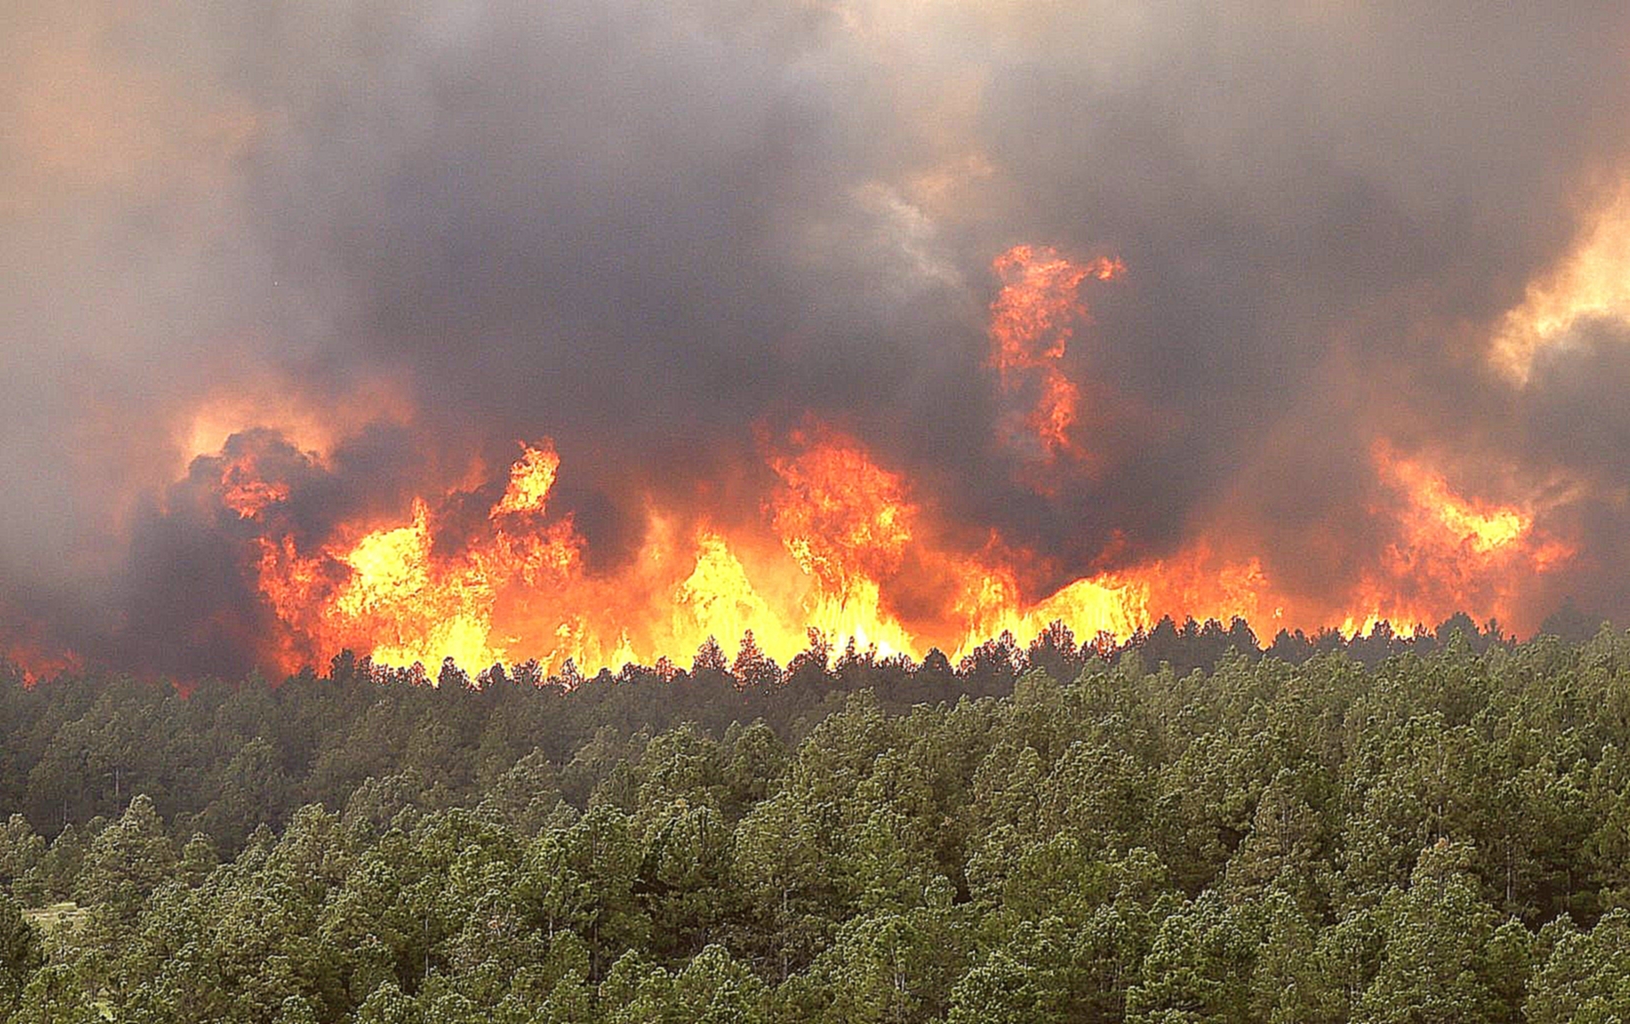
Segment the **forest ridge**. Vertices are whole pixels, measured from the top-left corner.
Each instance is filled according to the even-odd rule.
[[[1630,637],[1605,627],[1587,641],[1544,636],[1522,643],[1460,623],[1414,642],[1262,654],[1216,627],[1158,629],[1123,651],[1084,650],[1062,629],[1025,648],[995,640],[956,666],[813,648],[786,667],[706,651],[687,672],[630,668],[563,687],[516,672],[467,677],[451,666],[437,687],[339,657],[324,677],[201,683],[189,692],[115,676],[63,676],[26,687],[19,672],[0,674],[0,1021],[15,1022],[542,1022],[1609,1021],[1630,1016]]]

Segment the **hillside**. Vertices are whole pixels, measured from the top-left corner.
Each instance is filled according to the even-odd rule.
[[[1113,659],[1010,649],[1006,669],[811,657],[755,680],[739,660],[665,678],[583,680],[571,691],[507,676],[469,685],[411,686],[337,663],[329,677],[201,685],[184,698],[171,688],[99,677],[2,688],[8,822],[0,849],[0,1003],[16,1021],[335,1021],[1253,1021],[1608,1020],[1630,1008],[1630,637],[1606,630],[1588,642],[1470,643],[1464,635],[1366,667],[1341,650],[1293,663],[1235,651],[1183,676],[1130,650]]]

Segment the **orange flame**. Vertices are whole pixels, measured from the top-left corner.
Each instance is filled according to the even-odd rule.
[[[1100,257],[1083,264],[1072,261],[1050,248],[1018,245],[997,257],[991,266],[1004,284],[990,307],[990,365],[998,370],[1001,388],[1008,395],[1029,401],[1020,418],[1022,429],[1009,425],[1010,442],[1022,435],[1034,438],[1047,460],[1067,453],[1079,459],[1087,456],[1070,435],[1080,416],[1081,390],[1061,366],[1076,325],[1087,318],[1088,312],[1077,291],[1088,278],[1109,282],[1124,273],[1124,264],[1118,259]]]
[[[1333,601],[1279,593],[1257,556],[1234,557],[1202,535],[1174,554],[1077,579],[1037,599],[1026,598],[1018,568],[1034,557],[993,537],[980,551],[958,549],[898,472],[882,467],[855,438],[812,420],[765,454],[776,483],[765,504],[762,531],[727,532],[708,522],[648,506],[645,538],[636,558],[609,573],[590,573],[583,560],[583,540],[568,517],[549,520],[544,513],[561,461],[548,441],[526,447],[509,470],[509,484],[475,535],[456,550],[440,551],[437,507],[417,499],[407,521],[353,532],[313,553],[301,552],[292,537],[261,540],[260,587],[288,633],[272,656],[284,669],[325,658],[347,646],[389,664],[435,664],[447,656],[470,668],[529,656],[558,671],[569,661],[584,671],[684,654],[716,636],[731,644],[750,629],[762,651],[784,662],[806,646],[810,627],[829,638],[920,657],[932,645],[958,656],[1005,630],[1025,639],[1061,620],[1086,637],[1099,632],[1122,639],[1164,612],[1221,620],[1244,616],[1261,628],[1340,623],[1350,633],[1384,620],[1403,623],[1435,621],[1462,607],[1507,615],[1516,579],[1548,571],[1571,556],[1568,546],[1538,534],[1532,509],[1489,504],[1457,494],[1441,474],[1379,442],[1372,451],[1379,482],[1395,500],[1371,513],[1394,534],[1379,558]]]
[[[32,688],[42,679],[53,677],[62,673],[81,670],[84,662],[78,654],[53,641],[43,624],[14,609],[0,605],[0,668],[7,664],[19,670],[24,687]]]
[[[537,448],[523,445],[523,456],[512,467],[508,486],[502,500],[491,509],[490,518],[520,513],[542,511],[559,469],[560,460],[552,445],[547,443]]]
[[[817,429],[814,437],[799,431],[792,440],[804,449],[795,456],[776,454],[769,460],[781,484],[770,500],[773,515],[772,526],[799,567],[821,585],[821,589],[844,602],[856,597],[869,581],[896,571],[911,539],[918,510],[908,499],[906,484],[901,476],[878,467],[856,441],[829,429]]]
[[[223,466],[220,480],[222,502],[242,519],[258,519],[269,506],[287,501],[292,494],[287,482],[264,479],[253,455],[246,452],[235,459],[227,460]]]
[[[1443,476],[1419,461],[1402,456],[1383,440],[1372,447],[1372,459],[1382,485],[1404,500],[1392,516],[1395,532],[1382,553],[1379,569],[1367,576],[1360,586],[1361,605],[1370,609],[1362,619],[1348,614],[1345,624],[1349,630],[1384,619],[1394,622],[1425,622],[1443,616],[1443,609],[1479,608],[1498,618],[1512,615],[1519,587],[1532,578],[1552,571],[1576,554],[1574,547],[1535,528],[1535,507],[1499,505],[1459,495]]]

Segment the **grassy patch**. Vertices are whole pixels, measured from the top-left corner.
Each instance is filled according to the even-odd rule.
[[[90,911],[73,902],[62,902],[38,909],[26,910],[25,916],[49,935],[76,930],[83,922]]]

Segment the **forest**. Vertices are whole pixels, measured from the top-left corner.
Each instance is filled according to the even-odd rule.
[[[954,663],[835,648],[818,634],[788,666],[774,664],[746,636],[734,658],[709,641],[690,664],[546,675],[537,666],[391,670],[348,654],[288,679],[172,681],[81,670],[38,681],[0,665],[0,1018],[16,1024],[219,1022],[270,1024],[594,1024],[598,1022],[1024,1022],[1606,1022],[1630,1019],[1630,634],[1563,621],[1524,643],[1460,616],[1425,634],[1279,635],[1264,649],[1245,623],[1162,623],[1122,644],[1053,627],[1025,647],[1006,634]]]

